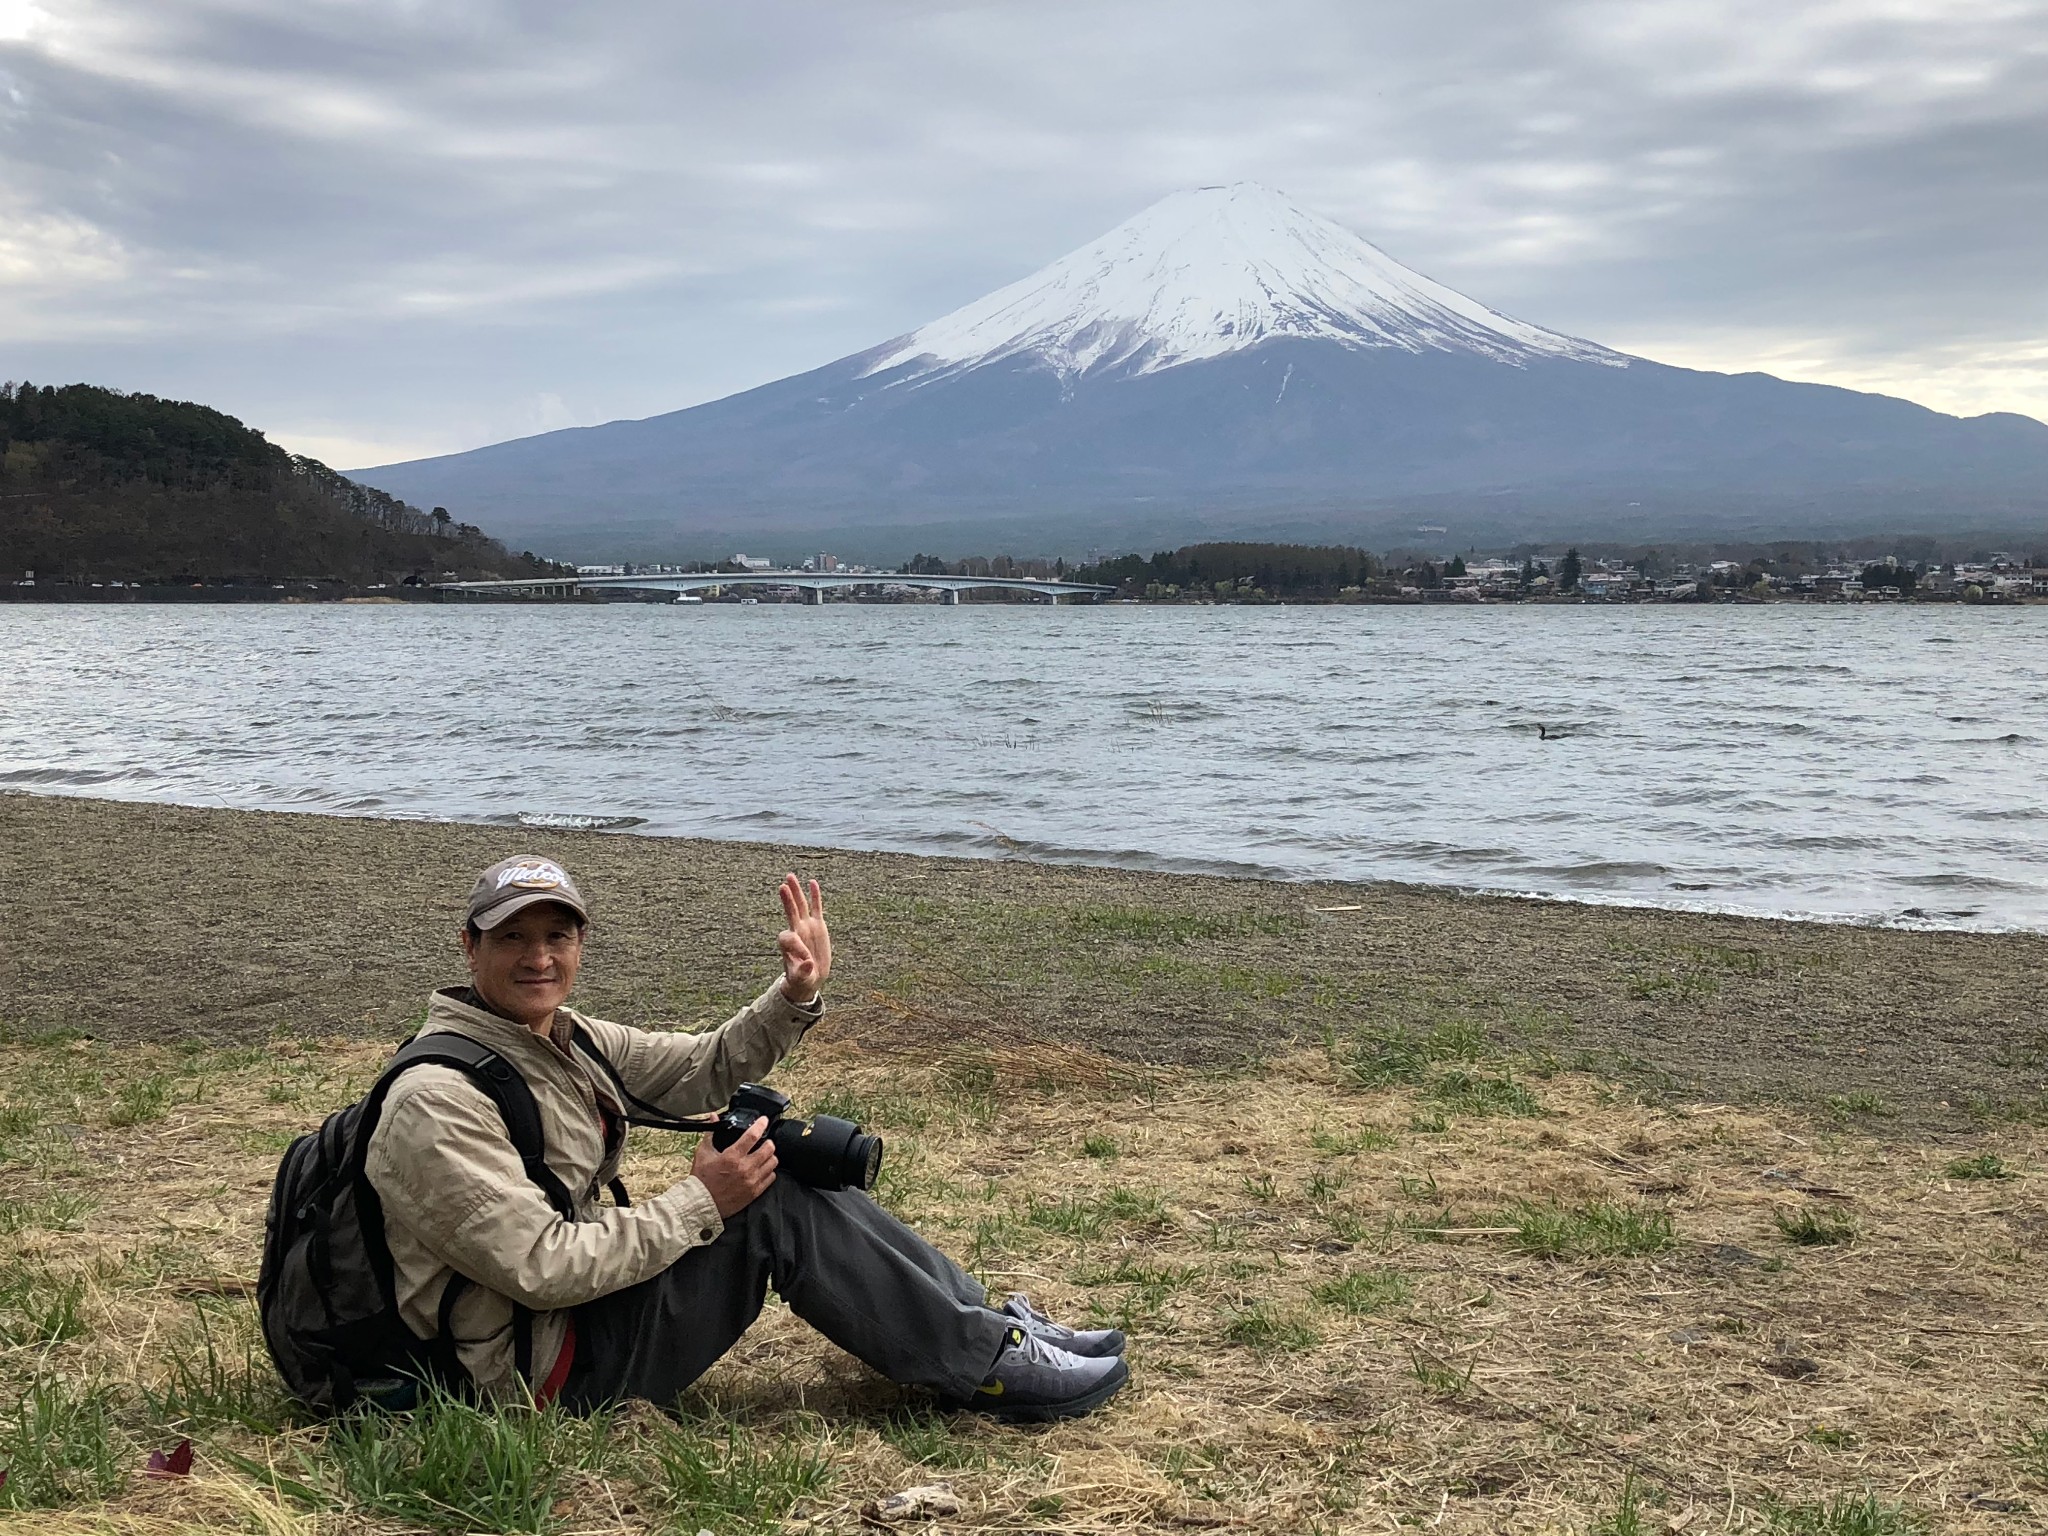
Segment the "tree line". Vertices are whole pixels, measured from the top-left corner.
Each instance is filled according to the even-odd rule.
[[[1114,586],[1131,595],[1213,594],[1222,596],[1333,597],[1365,586],[1381,573],[1380,562],[1368,550],[1349,546],[1318,546],[1253,542],[1209,542],[1155,553],[1149,557],[1127,555],[1074,569],[1072,579]]]
[[[199,404],[84,385],[45,386],[0,383],[0,579],[16,580],[33,570],[39,580],[234,583],[321,581],[355,585],[436,579],[445,571],[464,577],[539,575],[556,568],[528,552],[515,555],[472,524],[455,522],[444,508],[426,512],[340,474],[316,460],[292,454],[233,417]]]

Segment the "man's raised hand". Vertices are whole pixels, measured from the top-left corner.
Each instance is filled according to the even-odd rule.
[[[765,1117],[756,1119],[726,1150],[719,1151],[708,1133],[699,1140],[690,1171],[705,1185],[722,1220],[727,1220],[757,1199],[776,1179],[777,1156],[773,1143],[763,1139],[770,1123]]]
[[[785,964],[783,990],[793,1003],[807,1005],[815,999],[830,975],[832,955],[821,888],[815,879],[806,886],[792,873],[785,876],[778,893],[788,926],[776,940]]]

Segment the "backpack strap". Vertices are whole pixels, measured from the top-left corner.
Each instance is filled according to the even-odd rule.
[[[437,1031],[415,1037],[395,1053],[370,1096],[379,1108],[392,1080],[413,1066],[427,1064],[445,1065],[461,1071],[492,1100],[505,1124],[512,1145],[521,1158],[527,1178],[538,1187],[565,1222],[577,1220],[573,1196],[545,1160],[545,1141],[539,1109],[525,1078],[491,1047],[452,1031]]]
[[[496,1106],[529,1180],[536,1185],[565,1222],[577,1220],[574,1198],[545,1159],[545,1138],[537,1102],[523,1076],[490,1047],[454,1031],[437,1031],[413,1037],[395,1053],[366,1099],[366,1123],[358,1141],[358,1161],[366,1155],[370,1132],[394,1080],[411,1067],[427,1064],[448,1066],[464,1073]],[[457,1297],[473,1282],[456,1270],[445,1286],[438,1312],[438,1331],[432,1347],[437,1365],[454,1381],[461,1378],[452,1331],[452,1310]],[[514,1303],[514,1366],[521,1379],[532,1380],[532,1311]]]

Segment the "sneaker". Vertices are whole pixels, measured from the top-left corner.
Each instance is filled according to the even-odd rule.
[[[1007,1420],[1044,1421],[1083,1416],[1114,1396],[1129,1378],[1128,1365],[1118,1356],[1091,1358],[1070,1353],[1017,1326],[1010,1327],[991,1373],[963,1406]]]
[[[1055,1322],[1032,1306],[1026,1293],[1012,1293],[1001,1309],[1002,1314],[1042,1340],[1072,1354],[1092,1358],[1122,1355],[1126,1346],[1126,1337],[1120,1329],[1077,1330]]]

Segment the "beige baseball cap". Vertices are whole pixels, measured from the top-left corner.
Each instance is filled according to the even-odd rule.
[[[481,873],[469,898],[465,922],[485,931],[495,927],[517,912],[541,902],[556,902],[571,909],[587,923],[589,911],[572,878],[557,862],[540,856],[524,855],[503,860]]]

